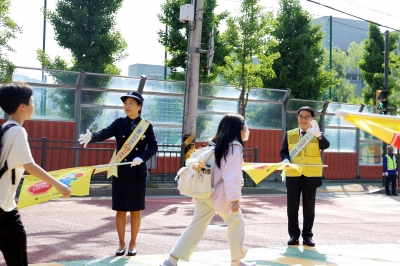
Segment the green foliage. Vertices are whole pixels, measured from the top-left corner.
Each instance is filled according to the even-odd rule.
[[[165,61],[165,65],[171,69],[168,79],[185,81],[188,43],[187,35],[188,31],[186,24],[179,21],[180,6],[192,2],[189,0],[169,0],[161,6],[162,13],[158,15],[159,21],[167,26],[167,29],[158,31],[159,41],[164,46],[168,53],[168,57]],[[200,63],[199,82],[208,83],[214,82],[218,75],[216,66],[220,66],[225,64],[223,57],[229,53],[229,52],[224,44],[223,44],[218,31],[214,29],[214,44],[215,48],[212,66],[212,70],[209,76],[206,71],[207,61],[207,56],[204,54],[200,56]],[[212,28],[217,29],[220,22],[226,18],[227,12],[215,15],[214,10],[217,5],[215,0],[208,0],[204,2],[201,39],[202,47],[200,48],[207,51],[210,35]],[[211,116],[198,116],[196,119],[196,135],[200,135],[205,129],[211,120]],[[213,95],[217,91],[211,86],[204,86],[204,94]],[[206,105],[205,109],[210,108],[211,100],[199,100],[198,105]]]
[[[357,97],[357,85],[353,84],[346,78],[347,70],[352,68],[351,65],[356,59],[350,57],[346,52],[342,50],[335,46],[332,50],[332,69],[333,79],[334,85],[331,86],[331,101],[340,102],[346,102],[354,101]],[[329,68],[329,60],[327,55],[325,58],[325,68]],[[329,99],[329,94],[327,90],[325,99]],[[328,51],[325,52],[328,54]]]
[[[192,2],[189,0],[168,0],[166,3],[161,5],[162,13],[158,15],[159,21],[167,26],[167,30],[158,30],[159,39],[158,41],[165,47],[168,53],[168,57],[165,61],[165,65],[171,69],[171,73],[168,79],[185,81],[186,62],[187,48],[188,47],[187,36],[188,30],[185,23],[179,21],[180,6]],[[218,74],[215,70],[217,66],[225,65],[223,57],[229,53],[229,52],[222,41],[221,42],[220,33],[216,30],[214,30],[214,37],[215,51],[213,59],[213,67],[210,75],[208,76],[206,71],[207,59],[206,55],[200,56],[200,65],[199,82],[208,83],[214,82]],[[201,41],[202,45],[201,49],[207,50],[211,31],[213,27],[217,30],[221,21],[225,19],[227,15],[227,11],[216,15],[213,11],[217,5],[217,0],[208,0],[204,2]]]
[[[272,78],[276,76],[272,69],[272,65],[276,59],[280,56],[279,52],[269,52],[271,48],[277,45],[276,40],[270,36],[275,21],[271,12],[264,12],[264,8],[258,4],[260,0],[244,0],[241,4],[238,17],[229,17],[227,20],[227,29],[222,37],[228,49],[232,51],[230,55],[225,57],[226,65],[219,68],[221,76],[240,91],[239,104],[240,113],[245,117],[245,112],[248,101],[249,93],[252,87],[257,87],[261,88],[263,85],[263,78]]]
[[[360,42],[359,44],[353,41],[353,42],[350,43],[348,49],[347,48],[348,62],[349,70],[350,70],[354,71],[359,70],[359,65],[362,59],[363,55],[363,48],[364,42]]]
[[[260,104],[255,107],[255,110],[247,111],[247,115],[246,119],[247,123],[253,127],[268,128],[275,128],[282,129],[282,106],[277,104]]]
[[[78,70],[82,69],[96,73],[120,74],[114,63],[126,57],[124,51],[127,46],[119,31],[115,30],[115,14],[122,4],[123,0],[98,0],[94,1],[80,0],[65,0],[63,1],[58,1],[54,12],[48,11],[46,15],[56,32],[56,40],[60,46],[71,51],[73,63],[73,70]]]
[[[360,62],[360,67],[362,75],[367,84],[363,91],[363,98],[365,103],[370,104],[375,104],[376,90],[382,89],[384,85],[384,60],[385,42],[384,37],[380,31],[379,27],[375,24],[369,23],[368,39],[366,39],[363,46],[364,50],[363,56]],[[397,46],[397,41],[399,37],[399,33],[390,33],[389,40],[389,60],[391,65],[390,68],[395,67],[396,57],[393,52]],[[393,93],[396,86],[396,82],[393,76],[389,76],[389,90],[391,95]]]
[[[393,53],[390,59],[390,63],[389,65],[392,75],[393,79],[389,80],[389,85],[391,80],[392,82],[393,80],[393,87],[392,92],[389,96],[389,100],[390,106],[393,106],[400,107],[400,54],[396,56]]]
[[[87,72],[117,75],[121,71],[116,67],[115,62],[122,60],[126,57],[125,51],[127,44],[119,32],[115,28],[115,14],[122,4],[123,0],[98,0],[94,1],[80,0],[57,1],[55,12],[46,10],[46,17],[54,27],[56,41],[62,47],[69,50],[71,53],[72,66],[68,66],[68,62],[57,56],[52,60],[41,50],[37,51],[38,59],[44,68],[53,69],[78,71],[83,70]],[[52,100],[58,104],[62,115],[68,118],[74,118],[74,91],[64,90],[59,90],[51,95]],[[84,82],[84,86],[93,88],[106,87],[110,81],[109,77],[97,76],[87,76]],[[102,113],[98,110],[84,109],[82,112],[82,128],[85,129],[90,126],[95,118]],[[58,84],[64,84],[75,85],[76,81],[76,76],[60,73],[52,72],[51,74]],[[104,96],[104,92],[88,92],[82,91],[82,100],[91,103],[101,102]]]
[[[11,0],[0,0],[0,26],[1,30],[0,39],[0,83],[6,83],[12,81],[12,74],[15,67],[12,62],[8,60],[7,52],[15,52],[15,50],[10,46],[8,42],[12,39],[16,39],[16,34],[22,32],[21,28],[8,16],[11,3]]]
[[[308,12],[303,10],[299,0],[280,0],[280,9],[277,16],[278,22],[272,34],[278,40],[279,44],[274,52],[279,52],[282,56],[273,63],[273,69],[276,74],[276,78],[270,79],[264,79],[264,87],[270,88],[285,89],[290,88],[292,97],[300,99],[320,100],[324,89],[334,84],[332,80],[333,76],[331,72],[323,70],[324,52],[322,45],[323,33],[320,25],[312,26],[311,22],[312,18]]]

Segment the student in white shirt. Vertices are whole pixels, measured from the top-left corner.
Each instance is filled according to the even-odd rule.
[[[22,83],[4,84],[0,89],[0,106],[5,113],[9,114],[9,120],[2,127],[12,124],[17,125],[11,127],[5,131],[1,141],[2,148],[0,156],[0,168],[4,166],[5,161],[7,161],[8,169],[0,178],[0,249],[3,255],[7,265],[28,265],[26,239],[26,233],[22,224],[15,200],[16,191],[23,174],[25,170],[35,176],[53,186],[65,197],[71,196],[71,190],[66,186],[55,179],[45,172],[41,167],[37,165],[32,157],[29,145],[27,139],[27,133],[22,126],[25,121],[30,119],[34,111],[33,92],[31,87]]]
[[[163,262],[162,266],[175,266],[180,259],[188,261],[201,239],[206,229],[216,212],[220,215],[228,226],[227,233],[231,256],[231,266],[253,266],[257,263],[248,263],[240,260],[245,257],[247,250],[244,245],[244,237],[245,233],[244,224],[244,219],[240,208],[241,190],[243,182],[242,166],[243,162],[243,141],[247,141],[249,136],[249,131],[242,116],[237,114],[226,114],[221,120],[216,133],[210,144],[215,144],[215,167],[212,173],[212,183],[216,184],[221,180],[223,181],[216,189],[212,197],[205,199],[196,199],[196,203],[193,217],[191,222],[182,234],[170,253],[168,258]]]

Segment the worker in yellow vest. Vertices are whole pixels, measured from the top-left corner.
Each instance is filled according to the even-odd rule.
[[[386,195],[392,195],[397,196],[396,189],[396,181],[398,174],[398,166],[396,157],[393,153],[393,147],[389,145],[387,148],[387,153],[383,158],[383,174],[381,175],[385,176],[385,187]],[[392,184],[392,191],[390,194],[389,186],[389,182],[393,183]]]
[[[287,204],[288,230],[290,238],[287,245],[299,245],[300,233],[303,239],[303,245],[315,246],[312,230],[315,214],[315,203],[317,187],[322,186],[322,162],[320,152],[328,148],[330,144],[320,131],[318,124],[315,120],[314,115],[314,111],[311,107],[303,106],[298,110],[297,115],[299,127],[288,131],[285,135],[280,154],[284,163],[301,164],[302,174],[292,169],[286,170]],[[300,196],[302,196],[303,214],[303,229],[300,231],[298,216],[300,201]],[[316,167],[315,165],[321,165],[321,167]],[[308,167],[304,165],[314,165]]]

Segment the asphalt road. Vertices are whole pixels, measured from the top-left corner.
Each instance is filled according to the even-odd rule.
[[[317,195],[315,224],[313,229],[316,248],[297,246],[288,248],[286,244],[288,239],[285,195],[268,195],[244,196],[241,206],[246,222],[246,231],[245,244],[249,250],[246,260],[256,261],[258,265],[400,265],[400,246],[398,242],[400,238],[400,197],[364,193],[341,192],[337,193],[321,193]],[[168,253],[192,218],[194,204],[190,199],[182,197],[147,197],[146,208],[142,213],[142,225],[137,241],[138,256],[129,260],[129,257],[117,258],[113,256],[118,244],[117,234],[115,228],[115,212],[110,209],[111,200],[108,196],[99,198],[80,198],[60,199],[19,210],[28,235],[28,258],[30,264],[51,263],[45,265],[159,265]],[[221,218],[216,214],[190,262],[181,265],[229,265],[229,253],[225,226]],[[0,265],[5,265],[4,260],[0,256]],[[129,235],[129,226],[127,226],[127,238]]]

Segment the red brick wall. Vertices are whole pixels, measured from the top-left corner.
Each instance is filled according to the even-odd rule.
[[[330,180],[356,179],[356,163],[358,158],[356,153],[338,153],[324,152],[324,164],[328,165],[328,167],[324,169],[324,175],[325,179]]]
[[[258,147],[258,162],[280,162],[280,151],[283,139],[283,134],[282,130],[272,130],[250,129],[250,138],[245,144],[245,148],[251,148]],[[49,140],[74,140],[75,136],[75,122],[67,121],[29,120],[24,123],[24,127],[28,133],[29,139],[41,139],[46,136]],[[324,177],[328,180],[343,180],[356,178],[356,167],[357,157],[356,153],[336,153],[326,152],[324,156],[324,164],[329,165],[324,170]],[[48,150],[46,169],[52,170],[70,167],[74,165],[73,159],[74,151],[68,151]],[[91,165],[104,164],[108,163],[112,155],[112,151],[96,152],[96,156],[89,156],[89,150],[80,151],[80,156],[81,160],[78,165]],[[157,172],[166,172],[175,173],[179,170],[180,158],[167,158],[159,157],[157,160]],[[382,166],[360,166],[360,175],[361,179],[377,179],[381,178]],[[33,147],[40,144],[36,141],[30,141],[31,147],[35,161],[41,165],[41,150]],[[114,141],[107,141],[103,144],[90,144],[88,148],[106,148],[115,149]],[[70,147],[71,144],[49,142],[48,146]],[[201,144],[208,144],[205,142],[196,142],[196,148],[201,147]],[[0,119],[0,124],[4,123],[5,119]]]
[[[381,179],[382,177],[382,166],[360,166],[360,173],[361,179]]]
[[[252,148],[256,146],[258,147],[258,162],[281,162],[280,154],[280,150],[282,145],[283,137],[283,130],[272,130],[274,129],[269,130],[253,129],[250,128],[250,136],[248,140],[245,145],[248,148]]]
[[[30,139],[37,139],[41,138],[46,137],[51,140],[74,140],[75,136],[75,121],[62,121],[40,120],[29,120],[24,123],[23,127],[27,130],[29,140]],[[4,119],[0,119],[0,124],[2,124],[6,121]]]

